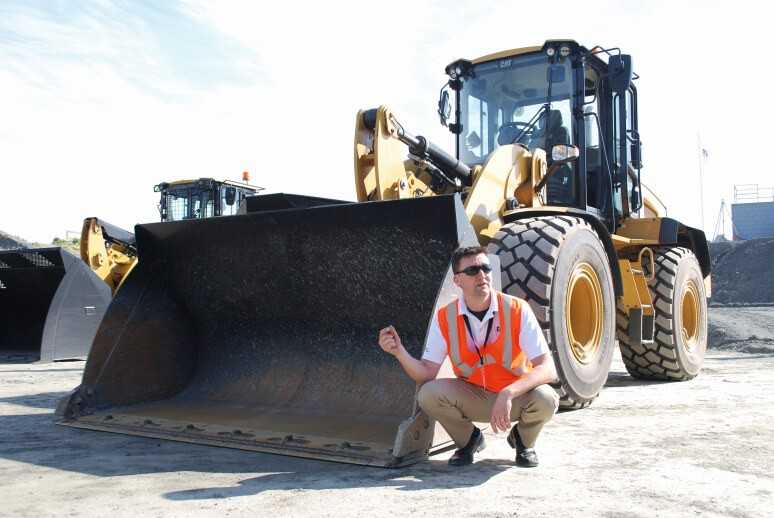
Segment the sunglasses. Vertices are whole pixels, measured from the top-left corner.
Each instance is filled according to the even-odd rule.
[[[475,265],[469,266],[461,270],[454,272],[456,274],[463,273],[469,276],[475,276],[481,271],[487,274],[493,270],[489,264],[482,264],[480,265]]]

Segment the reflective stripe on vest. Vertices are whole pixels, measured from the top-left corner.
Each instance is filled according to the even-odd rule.
[[[527,371],[522,362],[516,368],[512,368],[513,358],[512,321],[512,309],[511,304],[515,304],[519,307],[519,303],[516,299],[509,297],[502,297],[501,301],[504,307],[504,321],[505,331],[503,347],[503,351],[502,366],[507,370],[516,376],[523,376]],[[519,330],[521,327],[521,323],[519,323]],[[518,316],[521,316],[520,311]]]
[[[448,327],[449,350],[452,363],[462,374],[464,378],[470,377],[476,368],[463,362],[460,356],[460,347],[457,323],[457,316],[458,312],[457,307],[458,302],[454,302],[446,305],[446,319]]]
[[[510,298],[502,297],[504,303],[501,309],[503,311],[504,321],[504,333],[503,354],[502,356],[503,360],[502,365],[505,369],[512,372],[511,367],[513,353],[513,349],[511,323],[511,302]]]

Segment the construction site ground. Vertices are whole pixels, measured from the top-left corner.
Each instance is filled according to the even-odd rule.
[[[470,467],[454,468],[447,466],[448,452],[411,467],[397,470],[363,467],[68,428],[55,425],[53,413],[58,400],[79,383],[84,363],[29,364],[12,357],[0,362],[0,516],[329,516],[628,516],[735,516],[771,516],[774,483],[774,307],[710,308],[712,344],[700,377],[684,383],[641,382],[629,376],[617,356],[603,394],[586,410],[561,413],[546,427],[538,445],[541,465],[533,470],[514,467],[513,455],[504,438],[487,433],[487,447]]]

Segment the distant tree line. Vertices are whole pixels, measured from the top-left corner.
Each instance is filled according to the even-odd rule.
[[[81,254],[80,253],[80,238],[62,239],[55,236],[51,244],[55,246],[61,247],[77,255]]]

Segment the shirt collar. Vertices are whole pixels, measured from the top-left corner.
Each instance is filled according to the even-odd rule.
[[[498,311],[499,307],[497,292],[495,290],[491,290],[490,305],[482,321],[488,320],[490,318],[494,317],[494,314]],[[467,306],[464,300],[464,297],[459,297],[458,315],[466,315],[470,317],[474,316],[470,311]]]

